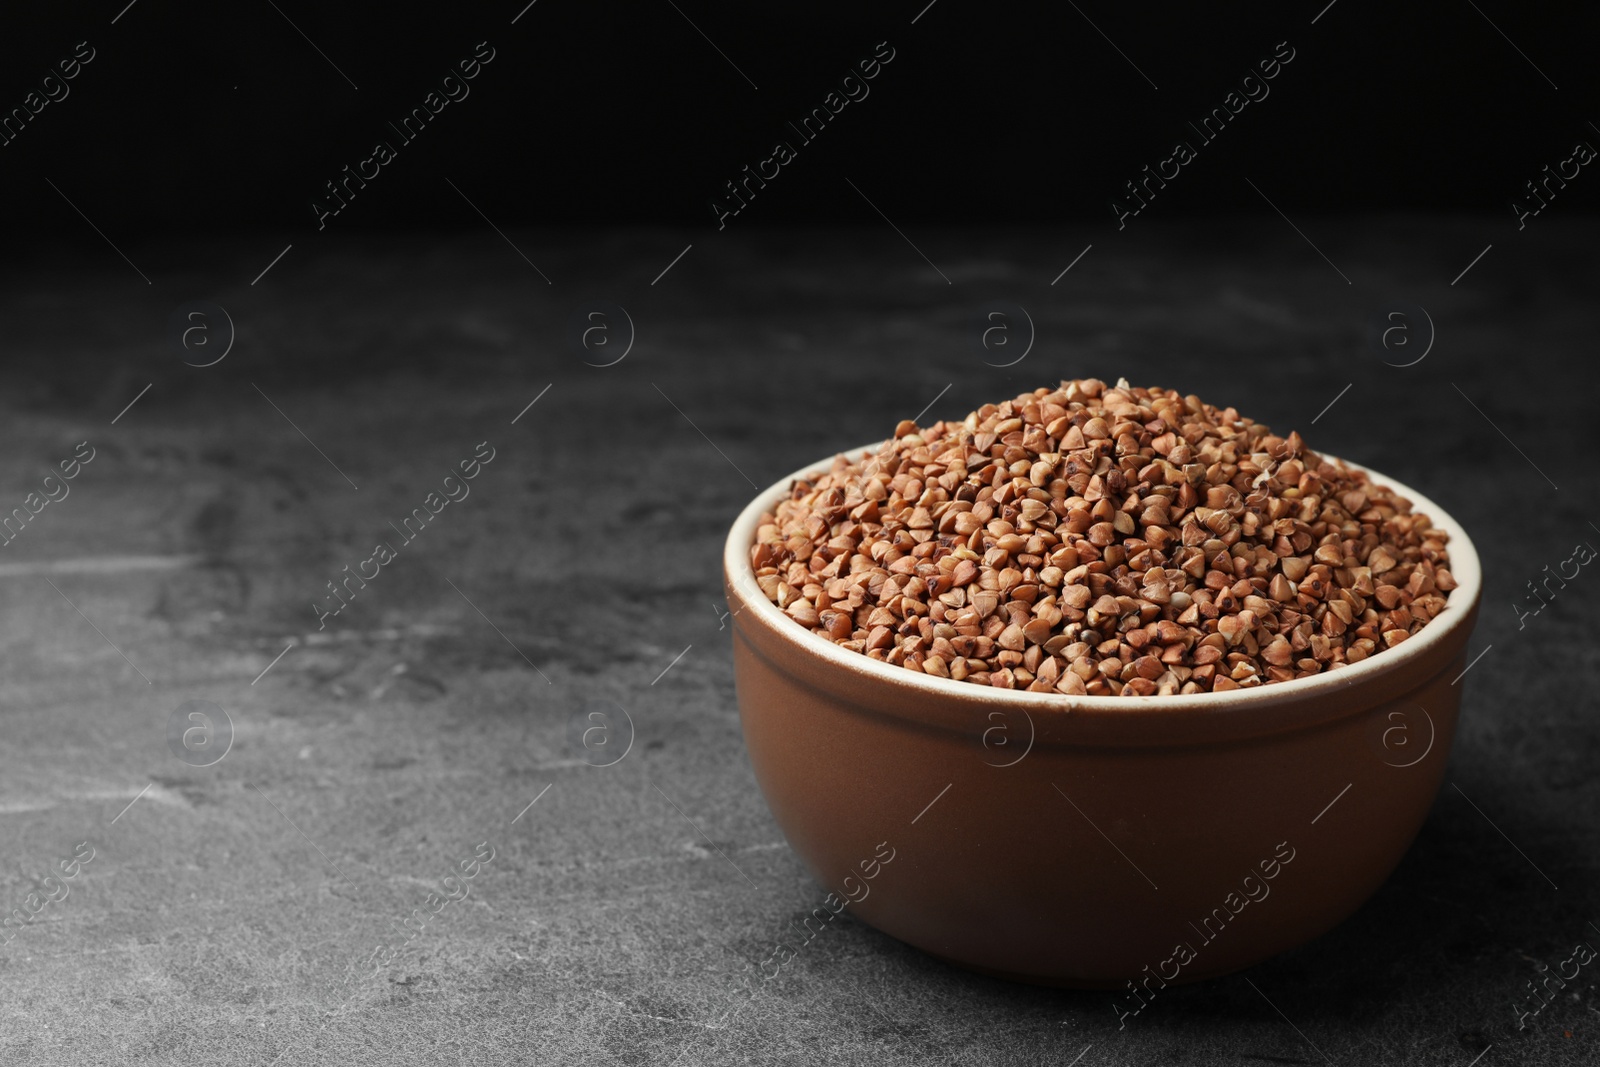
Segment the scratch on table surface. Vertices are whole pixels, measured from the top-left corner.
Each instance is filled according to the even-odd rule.
[[[42,561],[0,563],[0,578],[48,574],[119,574],[143,571],[184,569],[195,566],[203,559],[197,555],[175,556],[112,556]]]
[[[33,811],[46,810],[57,806],[54,801],[33,800],[5,801],[0,799],[0,815],[15,814]]]
[[[692,842],[685,842],[677,851],[666,853],[654,853],[604,861],[549,865],[540,867],[540,873],[558,876],[575,872],[593,873],[611,871],[651,864],[678,864],[691,857],[697,862],[715,858],[715,854]],[[730,849],[735,855],[789,849],[787,842],[771,842]]]
[[[696,1021],[655,1015],[647,1013],[627,1010],[627,1001],[618,998],[616,994],[600,989],[593,989],[594,993],[607,999],[619,1008],[623,1009],[622,1014],[629,1017],[653,1020],[695,1027],[710,1030],[719,1029],[715,1025]]]
[[[395,641],[410,637],[425,638],[458,634],[460,628],[421,623],[399,627],[389,627],[367,630],[332,630],[324,632],[310,632],[292,637],[293,641],[314,647],[363,641]]]
[[[45,810],[59,806],[62,802],[116,800],[126,802],[140,795],[143,790],[146,799],[169,806],[192,810],[193,805],[179,793],[156,782],[152,782],[147,786],[128,786],[102,787],[79,790],[57,790],[51,797],[9,800],[0,800],[0,815]]]

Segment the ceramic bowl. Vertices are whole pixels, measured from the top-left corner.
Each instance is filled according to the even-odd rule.
[[[1012,980],[1064,986],[1154,988],[1234,972],[1319,936],[1351,914],[1386,880],[1416,836],[1440,787],[1457,720],[1481,584],[1479,558],[1465,531],[1434,502],[1391,478],[1368,470],[1449,533],[1451,569],[1458,582],[1445,611],[1405,643],[1328,674],[1242,690],[1169,697],[1079,697],[1005,690],[933,677],[840,648],[789,619],[756,586],[748,554],[760,517],[786,495],[793,479],[829,468],[832,456],[779,481],[756,497],[734,522],[725,545],[725,586],[732,617],[737,698],[745,740],[759,785],[782,832],[816,879],[867,924],[947,961]]]

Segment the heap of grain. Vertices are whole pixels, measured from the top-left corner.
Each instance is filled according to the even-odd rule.
[[[800,481],[760,526],[750,556],[761,590],[798,623],[847,649],[927,674],[991,686],[1079,695],[1166,695],[1228,690],[1305,677],[1353,663],[1404,641],[1442,611],[1455,582],[1448,569],[1447,536],[1390,489],[1307,449],[1296,432],[1280,438],[1258,423],[1172,391],[1087,379],[984,406],[959,422],[901,423],[888,445]]]

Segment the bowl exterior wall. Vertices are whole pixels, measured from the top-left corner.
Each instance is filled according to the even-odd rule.
[[[1461,687],[1449,683],[1464,667],[1469,618],[1425,674],[1350,686],[1336,708],[1279,731],[1177,743],[1108,743],[1073,714],[996,708],[978,687],[971,698],[915,693],[888,700],[884,681],[817,667],[754,612],[741,612],[733,583],[735,681],[745,739],[760,787],[781,829],[818,882],[851,903],[855,915],[891,936],[961,965],[1030,982],[1119,989],[1127,982],[1183,982],[1243,968],[1314,938],[1356,910],[1394,870],[1421,826],[1441,784],[1457,719]]]

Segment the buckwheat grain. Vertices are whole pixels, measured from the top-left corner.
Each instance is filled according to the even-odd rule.
[[[1238,414],[1177,393],[1085,379],[983,406],[960,422],[900,423],[888,445],[797,481],[773,513],[763,516],[750,556],[760,590],[800,624],[845,648],[905,668],[976,684],[1078,695],[1172,695],[1248,688],[1331,671],[1402,643],[1446,609],[1452,588],[1446,535],[1387,487],[1309,450],[1296,432],[1283,437]]]

